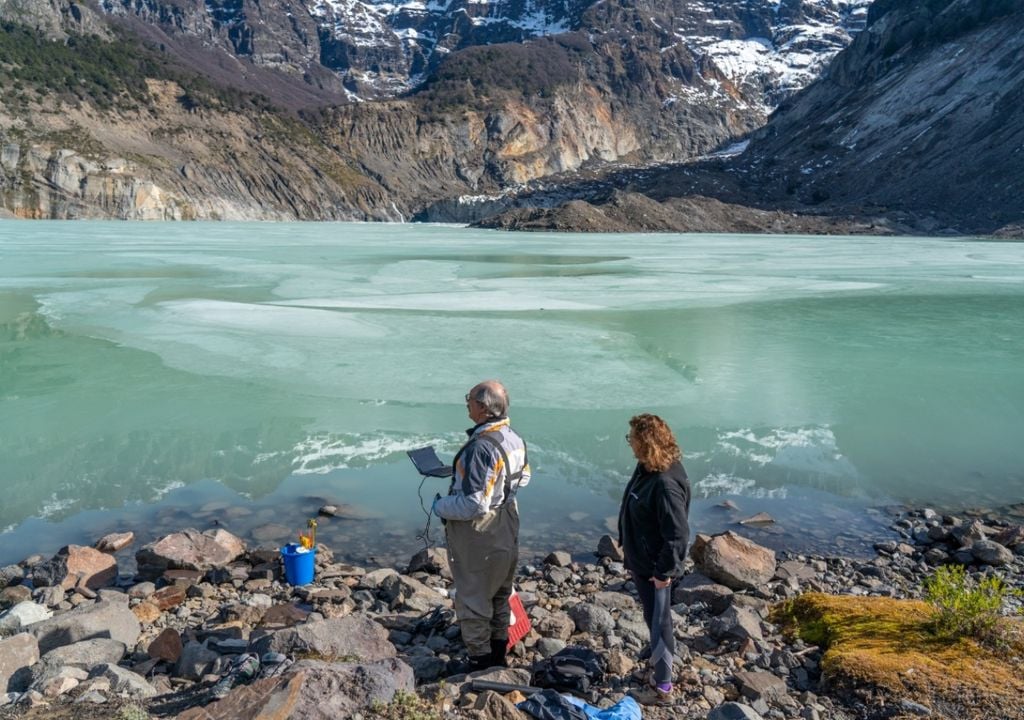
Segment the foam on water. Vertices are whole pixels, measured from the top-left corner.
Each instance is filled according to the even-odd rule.
[[[728,473],[711,473],[698,480],[693,486],[696,496],[708,498],[724,495],[735,495],[756,498],[786,499],[788,491],[786,487],[774,488],[759,487],[754,479],[741,477]]]
[[[792,429],[772,429],[760,434],[750,429],[741,429],[720,434],[715,448],[757,465],[765,466],[770,464],[790,470],[841,477],[857,478],[858,472],[851,462],[838,450],[836,436],[828,426]]]
[[[306,438],[289,451],[258,455],[254,463],[265,462],[275,456],[291,456],[292,474],[326,474],[336,470],[358,467],[366,467],[374,463],[404,460],[406,451],[433,444],[439,452],[450,454],[459,447],[459,438],[455,435],[448,435],[439,440],[438,436],[416,435],[402,437],[384,433],[352,434],[317,433]]]

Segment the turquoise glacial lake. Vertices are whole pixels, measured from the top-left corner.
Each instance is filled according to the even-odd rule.
[[[624,439],[630,415],[657,412],[676,429],[693,487],[692,530],[713,533],[730,527],[780,549],[855,552],[887,532],[893,506],[904,504],[951,510],[1006,507],[1024,502],[1024,244],[963,239],[809,237],[805,236],[510,234],[457,227],[354,224],[156,224],[0,221],[0,564],[130,529],[140,543],[182,527],[225,527],[254,544],[287,542],[325,502],[344,503],[345,517],[321,520],[320,539],[346,558],[401,564],[420,547],[425,518],[420,501],[446,490],[446,481],[418,477],[405,451],[432,443],[445,458],[457,451],[468,423],[462,396],[478,379],[499,378],[510,388],[513,424],[528,442],[535,480],[520,495],[524,557],[560,548],[587,557],[615,514],[633,460]],[[762,510],[776,518],[773,526],[741,527],[737,522]]]

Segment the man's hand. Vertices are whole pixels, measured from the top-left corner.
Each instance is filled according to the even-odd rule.
[[[672,578],[667,578],[663,580],[653,577],[652,581],[656,589],[662,589],[670,586],[672,582]]]

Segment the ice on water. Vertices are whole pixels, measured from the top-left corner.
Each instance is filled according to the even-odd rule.
[[[218,397],[224,381],[248,404],[236,413],[256,424],[287,416],[289,431],[251,451],[251,475],[281,466],[292,473],[320,476],[404,466],[403,451],[426,443],[454,453],[465,418],[461,395],[477,379],[500,376],[512,390],[516,421],[533,434],[545,482],[532,491],[540,499],[585,486],[594,517],[607,514],[630,457],[621,437],[628,415],[647,409],[666,415],[682,435],[694,484],[707,496],[734,492],[771,499],[800,484],[836,493],[859,486],[869,493],[896,495],[916,472],[905,448],[935,448],[929,471],[941,466],[951,493],[962,476],[981,467],[996,488],[1023,485],[1018,437],[1023,428],[1024,378],[1020,365],[1024,244],[963,240],[705,235],[518,235],[436,226],[221,224],[157,225],[0,222],[0,294],[18,294],[17,308],[33,306],[65,338],[96,338],[187,373],[199,396]],[[57,386],[41,390],[19,376],[29,391],[0,393],[37,412],[75,402]],[[133,412],[159,415],[159,409],[134,407],[135,384],[154,380],[125,373],[122,426],[131,427]],[[943,409],[951,392],[977,406],[967,429],[948,421]],[[40,487],[35,513],[52,512],[54,487]],[[97,449],[117,441],[94,429]],[[74,370],[86,384],[93,370],[84,362]],[[223,428],[228,437],[249,432],[241,425]],[[0,420],[0,430],[17,433],[18,425]],[[21,521],[0,513],[0,527]],[[45,442],[60,453],[59,436]],[[186,466],[181,482],[196,481]]]

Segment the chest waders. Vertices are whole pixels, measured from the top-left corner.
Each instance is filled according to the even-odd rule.
[[[484,516],[467,521],[449,520],[445,526],[451,568],[456,589],[454,603],[463,639],[472,661],[481,667],[504,664],[510,617],[509,603],[518,556],[519,515],[512,491],[512,482],[522,478],[523,470],[511,474],[507,453],[497,438],[489,434],[479,434],[463,447],[452,462],[455,468],[461,456],[474,442],[486,442],[496,448],[502,459],[505,478],[503,502],[499,506],[488,511]],[[525,443],[523,469],[527,466]]]

